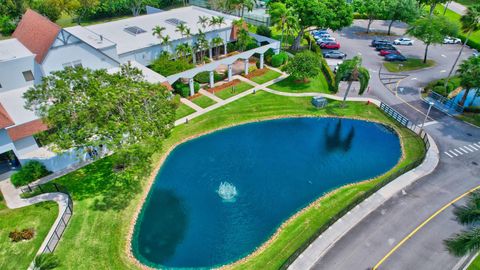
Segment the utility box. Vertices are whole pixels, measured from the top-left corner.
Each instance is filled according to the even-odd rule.
[[[316,107],[317,108],[324,108],[328,103],[327,99],[323,97],[319,96],[315,96],[317,97],[313,97],[311,101],[312,105]]]

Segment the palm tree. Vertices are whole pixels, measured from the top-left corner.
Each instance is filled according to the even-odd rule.
[[[199,24],[202,28],[204,31],[205,29],[209,24],[209,17],[205,16],[199,16],[198,19],[197,24]]]
[[[217,25],[219,29],[225,24],[226,24],[225,19],[223,16],[217,16],[216,21],[216,25]],[[224,44],[226,44],[228,42],[227,31],[224,31],[225,35]],[[227,52],[225,51],[224,53],[226,54]]]
[[[256,4],[255,0],[240,0],[241,8],[241,17],[244,18],[244,14],[245,8],[246,8],[248,12],[251,12],[255,6]]]
[[[342,81],[348,81],[348,86],[345,93],[342,103],[341,107],[345,107],[345,103],[353,82],[354,81],[359,81],[360,83],[359,95],[363,94],[367,87],[370,79],[370,75],[368,70],[362,66],[362,60],[360,56],[356,56],[349,60],[344,61],[343,63],[339,65],[336,76],[335,75],[336,81],[336,86],[337,90],[341,80]]]
[[[457,220],[460,224],[471,227],[469,229],[461,231],[448,239],[444,240],[447,250],[452,254],[459,257],[471,253],[475,253],[480,250],[480,228],[478,225],[480,221],[480,191],[476,191],[470,195],[469,194],[468,200],[465,206],[456,206],[454,209],[454,214]]]
[[[240,29],[238,33],[237,42],[238,46],[241,51],[244,51],[249,43],[252,41],[252,37],[249,35],[248,31],[242,28],[243,29]]]
[[[214,47],[216,51],[216,59],[220,58],[219,57],[219,49],[218,47],[224,44],[223,41],[223,39],[221,37],[217,36],[218,37],[214,37],[211,42],[212,43],[212,47]]]
[[[186,30],[188,27],[187,28],[186,24],[182,23],[180,25],[179,23],[176,27],[175,32],[179,32],[182,38],[184,37],[184,34]]]
[[[155,36],[160,39],[163,37],[163,31],[167,30],[166,29],[165,27],[159,26],[158,25],[156,26],[152,29],[152,35]]]
[[[170,51],[170,36],[168,35],[164,36],[161,39],[161,45],[167,48],[169,53]]]
[[[460,66],[458,71],[460,78],[460,84],[464,90],[464,93],[459,103],[460,106],[464,106],[465,102],[470,90],[480,85],[480,57],[471,57],[464,61]]]
[[[187,55],[191,52],[191,48],[189,44],[187,43],[184,43],[180,44],[175,48],[177,56],[180,57],[182,57],[186,59]]]
[[[288,20],[291,20],[290,21],[294,18],[293,13],[291,8],[287,8],[285,4],[280,2],[276,2],[271,5],[269,10],[268,12],[270,15],[272,23],[276,25],[278,30],[279,28],[281,31],[280,45],[280,49],[282,49],[282,45],[284,34],[285,28]],[[293,21],[296,21],[296,17],[295,20]]]
[[[448,75],[444,86],[447,87],[448,83],[453,72],[461,56],[464,49],[467,44],[472,33],[476,32],[476,31],[480,30],[480,4],[469,7],[466,14],[461,17],[461,31],[467,34],[466,38],[460,50]]]

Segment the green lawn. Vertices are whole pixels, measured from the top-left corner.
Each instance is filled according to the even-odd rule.
[[[468,45],[477,49],[480,50],[480,31],[475,31],[470,37],[470,39]],[[445,16],[453,22],[455,22],[459,27],[459,29],[461,25],[460,21],[461,15],[460,15],[449,9],[448,9],[445,15]],[[437,5],[435,12],[438,14],[443,14],[444,6],[442,5]],[[466,34],[460,32],[458,36],[460,38],[465,41],[466,35]],[[467,0],[474,2],[478,0]]]
[[[176,119],[179,119],[191,114],[195,112],[195,110],[187,105],[181,103],[178,107],[176,111]]]
[[[460,115],[457,116],[457,118],[463,121],[470,123],[479,127],[480,127],[480,113],[467,113],[465,112]]]
[[[217,92],[215,92],[215,95],[222,99],[227,99],[231,97],[253,88],[253,86],[245,82],[240,82],[234,86],[227,88]]]
[[[139,269],[125,256],[125,246],[129,244],[127,238],[130,223],[141,198],[140,194],[145,187],[145,181],[113,181],[111,158],[105,158],[54,181],[67,187],[73,197],[75,212],[60,244],[55,252],[62,260],[62,269]],[[343,110],[336,101],[330,101],[325,109],[319,110],[312,107],[309,97],[301,98],[277,96],[260,90],[256,95],[250,95],[191,120],[188,125],[181,125],[174,128],[168,138],[162,142],[163,151],[155,155],[155,160],[159,160],[166,149],[196,134],[244,122],[283,116],[323,116],[330,115],[339,116],[362,117],[385,122],[390,125],[399,126],[374,106],[368,106],[363,103],[349,103]],[[332,216],[383,179],[382,177],[375,180],[339,189],[339,191],[324,198],[313,208],[303,213],[293,222],[289,223],[270,247],[244,263],[234,268],[241,269],[278,269],[296,249]],[[423,142],[406,129],[400,128],[400,134],[405,149],[405,158],[393,170],[394,172],[424,155]]]
[[[215,101],[208,97],[203,95],[201,95],[199,96],[194,98],[189,101],[191,101],[197,105],[203,108],[206,108],[216,103]]]
[[[270,86],[268,88],[279,91],[296,93],[309,92],[330,93],[326,79],[322,73],[320,75],[312,79],[310,79],[308,83],[301,82],[297,82],[290,77],[289,77]]]
[[[401,62],[384,62],[384,65],[386,69],[390,72],[400,72],[416,70],[424,68],[431,67],[435,65],[435,61],[427,59],[427,63],[423,63],[423,59],[412,58],[408,58],[407,61]]]
[[[35,205],[17,209],[8,209],[0,196],[0,269],[27,269],[45,238],[56,218],[58,213],[58,207],[56,203],[52,202],[44,202]],[[20,230],[28,228],[34,228],[35,232],[35,236],[31,240],[13,243],[8,236],[10,232],[16,229]]]
[[[469,266],[467,269],[468,270],[480,270],[480,256],[477,255],[475,259],[473,261]]]
[[[270,69],[268,69],[268,70],[265,74],[258,76],[250,78],[249,79],[257,83],[258,84],[263,84],[274,79],[278,78],[282,74]]]

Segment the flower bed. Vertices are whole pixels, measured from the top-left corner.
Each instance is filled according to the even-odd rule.
[[[209,92],[213,93],[213,94],[217,92],[225,89],[236,85],[240,83],[241,81],[239,79],[235,79],[231,81],[215,87],[211,88],[208,89]]]

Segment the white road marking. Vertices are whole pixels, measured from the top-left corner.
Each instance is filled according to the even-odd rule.
[[[451,150],[449,152],[456,156],[458,156],[458,154],[457,154]]]
[[[427,126],[437,124],[438,122],[434,120],[435,121],[431,121],[424,124],[424,126]]]
[[[475,143],[472,144],[475,145],[475,146],[480,148],[480,145],[478,145]]]
[[[442,54],[441,56],[445,58],[448,57],[446,55]]]
[[[410,80],[414,81],[412,80],[417,80],[417,78],[415,77]]]
[[[459,149],[468,154],[468,152],[461,147],[459,147]]]
[[[474,152],[474,150],[473,150],[467,146],[466,145],[464,146],[463,147],[471,152]]]
[[[469,147],[470,147],[477,151],[478,149],[472,145],[469,145]]]
[[[444,73],[448,71],[446,70],[441,70],[440,73]]]
[[[453,156],[452,156],[447,152],[443,152],[451,158],[453,158]]]
[[[452,149],[461,155],[463,155],[463,153],[456,149]]]

